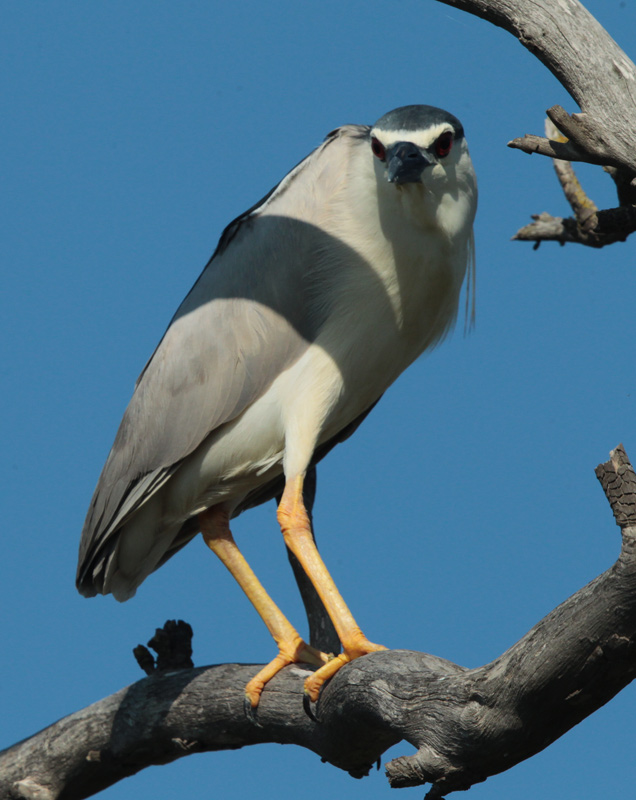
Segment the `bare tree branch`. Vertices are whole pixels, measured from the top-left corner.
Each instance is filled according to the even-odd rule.
[[[514,240],[535,242],[535,250],[542,241],[555,241],[562,244],[569,243],[576,243],[598,248],[624,241],[630,233],[636,231],[636,207],[620,207],[599,211],[597,215],[597,223],[593,230],[586,232],[582,230],[575,219],[556,217],[544,212],[532,216],[533,222],[519,230],[512,238]]]
[[[432,784],[428,798],[467,788],[534,755],[609,700],[636,676],[636,476],[621,446],[597,470],[623,534],[622,550],[615,565],[559,606],[500,657],[481,668],[467,669],[432,655],[408,651],[385,651],[366,656],[346,665],[324,689],[316,709],[317,723],[302,711],[303,681],[308,672],[299,666],[287,667],[267,685],[258,710],[258,726],[250,722],[243,713],[244,686],[261,665],[225,665],[159,672],[59,722],[0,754],[0,798],[39,800],[80,800],[150,765],[164,764],[192,753],[236,748],[264,742],[292,743],[311,749],[325,760],[359,778],[368,772],[386,749],[403,739],[417,747],[417,753],[390,761],[385,769],[392,787]]]
[[[582,152],[574,145],[570,142],[561,142],[542,137],[532,134],[526,134],[522,137],[508,141],[508,146],[514,149],[518,149],[528,154],[538,154],[550,157],[555,159],[592,163],[603,165],[603,162],[599,159],[591,162],[589,155]]]
[[[569,160],[554,158],[553,165],[566,198],[574,213],[574,217],[565,219],[545,213],[533,216],[533,222],[521,229],[513,236],[513,240],[534,241],[536,250],[542,241],[557,241],[562,244],[569,242],[583,244],[598,248],[620,241],[625,241],[628,235],[636,230],[636,206],[628,203],[617,208],[599,212],[598,207],[587,195],[581,185]],[[546,141],[550,141],[555,147],[569,144],[550,120],[546,120]],[[611,170],[616,181],[618,171],[611,168],[606,168]]]
[[[446,4],[480,17],[509,31],[550,70],[578,104],[583,113],[570,115],[557,105],[550,110],[549,115],[555,124],[577,148],[599,158],[604,165],[616,161],[616,165],[636,174],[636,156],[633,133],[636,128],[636,66],[599,23],[578,0],[534,0],[531,4],[525,0],[438,0]]]
[[[584,230],[593,230],[596,224],[598,208],[594,202],[589,198],[583,189],[572,165],[571,161],[554,158],[553,165],[559,182],[567,200],[573,211],[577,224]],[[559,131],[549,119],[545,121],[546,136],[556,141],[568,142]]]
[[[582,161],[602,166],[611,171],[619,190],[619,203],[629,213],[618,213],[619,209],[609,209],[605,218],[589,219],[584,229],[575,221],[543,214],[533,216],[534,223],[520,230],[513,238],[517,240],[575,242],[598,248],[624,239],[636,229],[633,207],[636,199],[636,66],[590,13],[576,0],[533,0],[532,4],[524,0],[438,0],[446,4],[476,15],[509,31],[551,71],[578,104],[582,112],[570,114],[557,104],[547,110],[548,117],[565,137],[566,141],[527,134],[508,143],[510,147],[567,161]]]

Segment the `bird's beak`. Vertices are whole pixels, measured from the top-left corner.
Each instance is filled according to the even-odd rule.
[[[386,157],[387,167],[387,178],[389,182],[397,184],[414,183],[420,182],[423,170],[432,163],[420,148],[410,142],[398,142],[387,149]]]

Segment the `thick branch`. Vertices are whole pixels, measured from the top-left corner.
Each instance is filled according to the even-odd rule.
[[[0,754],[0,798],[40,798],[44,800],[76,800],[90,795],[150,765],[166,763],[193,752],[232,749],[262,742],[292,743],[309,748],[333,764],[361,778],[388,747],[403,739],[418,747],[416,755],[396,759],[386,766],[392,787],[432,783],[429,798],[468,787],[537,753],[610,699],[636,676],[636,529],[633,525],[636,491],[636,477],[622,449],[617,449],[609,462],[597,470],[623,532],[623,547],[615,565],[548,615],[508,651],[489,664],[471,671],[434,656],[408,651],[386,651],[363,657],[344,667],[324,689],[316,710],[318,723],[303,712],[302,693],[306,671],[298,666],[286,668],[267,687],[258,710],[259,726],[250,722],[243,713],[244,685],[260,666],[226,665],[157,673],[63,720]]]
[[[476,0],[438,0],[446,4],[476,15],[509,31],[552,72],[581,108],[582,113],[570,115],[557,105],[547,112],[555,124],[568,138],[579,155],[586,154],[587,158],[576,158],[606,165],[614,165],[630,173],[632,177],[636,174],[636,152],[634,146],[634,131],[636,127],[636,66],[590,13],[576,0],[566,0],[556,3],[552,0]],[[545,140],[540,146],[535,139],[533,151],[553,156]],[[556,157],[564,158],[563,153],[555,153]]]
[[[535,153],[564,161],[581,161],[602,166],[612,174],[617,186],[620,208],[590,216],[582,226],[580,217],[565,219],[545,213],[533,216],[534,222],[518,231],[513,239],[534,241],[536,248],[541,241],[575,242],[598,248],[624,240],[636,230],[636,151],[634,135],[636,128],[636,66],[578,0],[533,0],[532,4],[524,0],[438,0],[444,3],[481,17],[509,31],[550,70],[580,106],[581,113],[568,114],[560,105],[547,109],[548,117],[563,135],[560,141],[531,134],[512,140],[508,145],[530,154]]]

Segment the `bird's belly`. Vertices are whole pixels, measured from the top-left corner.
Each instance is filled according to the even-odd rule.
[[[422,280],[414,280],[411,286],[401,286],[401,303],[396,305],[386,287],[376,276],[367,274],[356,283],[355,304],[349,299],[331,315],[315,342],[311,343],[296,362],[277,376],[266,392],[234,420],[213,431],[182,464],[165,487],[164,511],[173,521],[184,520],[218,503],[225,503],[231,511],[247,494],[283,472],[289,478],[306,471],[316,447],[336,435],[373,404],[410,363],[444,334],[456,312],[458,291],[450,278],[433,278],[429,270]]]
[[[310,345],[298,361],[279,375],[264,394],[235,419],[211,433],[181,465],[166,485],[163,499],[164,517],[167,522],[184,520],[216,504],[225,503],[230,510],[239,505],[245,496],[284,471],[287,477],[302,473],[307,469],[317,444],[324,440],[325,424],[340,430],[376,399],[357,396],[363,407],[357,412],[341,402],[343,397],[343,379],[339,364],[319,344]],[[360,403],[354,403],[351,408],[355,410]]]
[[[324,332],[321,342],[326,352],[330,354],[340,377],[341,390],[326,422],[325,437],[329,438],[358,416],[377,400],[410,364],[442,338],[454,320],[458,301],[458,291],[451,278],[432,281],[430,272],[419,282],[415,280],[393,296],[376,282],[368,285],[368,292],[359,292],[359,305],[336,317],[337,323]]]
[[[281,425],[280,410],[266,393],[234,420],[213,431],[182,464],[168,483],[166,487],[163,505],[167,516],[183,521],[204,510],[223,502],[232,510],[249,492],[270,480],[282,471],[284,444],[284,432]]]

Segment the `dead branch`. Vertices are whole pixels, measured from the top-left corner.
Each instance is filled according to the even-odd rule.
[[[598,212],[596,216],[596,226],[591,230],[586,232],[578,224],[576,219],[556,217],[544,212],[532,216],[533,222],[517,231],[512,238],[514,240],[535,242],[535,250],[542,241],[555,241],[562,244],[569,243],[576,243],[599,248],[618,242],[625,241],[629,233],[636,231],[636,207],[618,207]]]
[[[575,242],[598,248],[624,239],[636,230],[636,150],[634,132],[636,128],[636,66],[590,13],[576,0],[555,3],[550,0],[534,0],[531,4],[521,0],[438,0],[446,4],[476,15],[510,32],[551,71],[578,104],[582,111],[570,114],[558,104],[546,110],[548,117],[565,137],[562,141],[530,134],[512,140],[508,145],[530,154],[535,153],[566,161],[581,161],[602,166],[612,174],[617,184],[620,208],[607,210],[605,219],[589,220],[585,229],[569,220],[544,214],[533,216],[534,223],[520,230],[513,238],[517,240]]]
[[[570,160],[553,157],[553,165],[558,179],[565,196],[575,216],[565,219],[545,213],[533,216],[533,222],[521,229],[513,236],[513,240],[534,241],[536,250],[542,241],[557,241],[563,245],[567,242],[583,244],[597,248],[620,241],[625,241],[629,233],[636,231],[636,205],[630,204],[633,198],[625,196],[625,204],[617,208],[604,211],[600,211],[594,202],[588,197],[580,183]],[[546,135],[555,148],[570,144],[549,119],[545,123]],[[611,168],[614,179],[617,180],[618,171]]]
[[[611,568],[560,605],[500,657],[482,667],[470,670],[429,654],[406,651],[379,652],[356,660],[343,668],[325,688],[316,709],[317,722],[305,714],[302,701],[303,683],[307,671],[299,666],[288,667],[268,684],[258,710],[257,726],[243,714],[244,685],[261,665],[223,665],[160,671],[87,708],[65,718],[0,754],[0,798],[58,800],[83,799],[148,766],[170,762],[189,754],[237,748],[264,742],[292,743],[311,749],[326,761],[360,778],[367,773],[387,748],[404,739],[418,748],[415,754],[390,761],[385,769],[391,786],[400,787],[432,783],[428,798],[467,788],[534,755],[608,701],[636,677],[636,476],[621,446],[597,470],[623,535],[621,555]],[[160,635],[157,640],[178,664],[184,656]],[[181,642],[187,656],[190,644]]]

